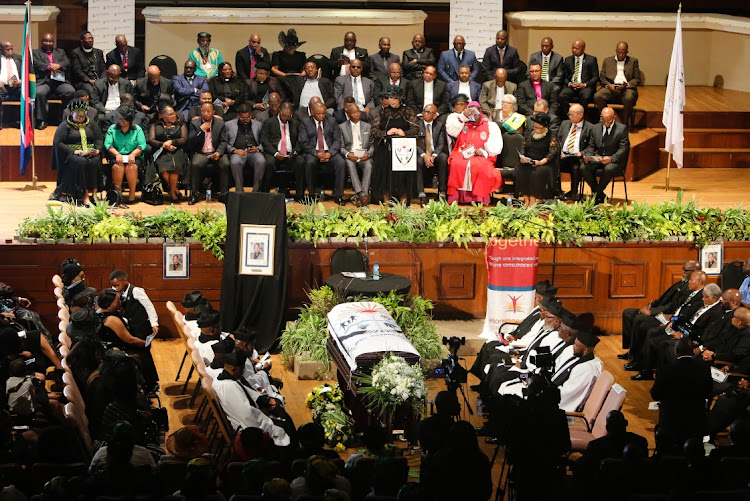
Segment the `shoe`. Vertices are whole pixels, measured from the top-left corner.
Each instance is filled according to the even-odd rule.
[[[440,192],[438,197],[440,201],[446,201],[446,193],[444,192]]]
[[[38,130],[42,130],[46,129],[48,125],[45,121],[41,121],[36,125],[36,129]]]
[[[367,206],[369,205],[370,201],[370,196],[365,193],[364,193],[358,197],[359,205],[360,207]]]
[[[636,375],[631,377],[631,380],[638,381],[647,381],[654,380],[653,372],[650,370],[645,370],[640,372]]]
[[[189,202],[188,201],[188,205],[192,206],[198,203],[200,199],[199,195],[194,195],[196,194],[192,195]]]
[[[172,204],[179,204],[181,200],[180,201],[180,197],[176,197],[178,198],[170,198],[171,205]]]
[[[485,436],[487,437],[492,436],[491,430],[486,426],[481,426],[483,427],[479,427],[475,428],[475,433],[476,431],[477,436]]]
[[[217,201],[225,205],[226,205],[226,202],[228,195],[229,192],[223,192],[225,193],[220,193],[217,197]]]
[[[624,365],[624,369],[627,371],[640,371],[640,370],[637,364],[633,362],[629,362],[625,364]]]
[[[347,202],[346,201],[343,197],[337,197],[335,200],[338,205],[343,207],[344,206],[345,206]]]
[[[499,442],[498,438],[493,437],[491,438],[487,438],[485,439],[485,443],[491,445],[498,445],[499,443]]]
[[[628,352],[626,352],[617,355],[617,358],[623,360],[628,360],[629,355]]]
[[[476,385],[471,385],[470,388],[471,391],[479,392],[481,389],[481,384],[474,384]]]
[[[284,385],[282,380],[269,376],[269,380],[271,384],[280,390],[282,389]]]

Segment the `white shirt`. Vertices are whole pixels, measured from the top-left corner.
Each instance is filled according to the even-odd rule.
[[[142,446],[134,445],[132,455],[129,461],[129,464],[134,467],[147,466],[152,470],[156,470],[156,464],[148,449]],[[107,461],[107,446],[103,446],[97,450],[92,459],[89,468],[89,473],[94,473],[100,471]]]
[[[470,85],[469,81],[464,83],[459,81],[458,93],[460,94],[464,94],[465,95],[471,99],[471,94]]]
[[[582,135],[583,120],[577,124],[571,123],[571,127],[568,135],[565,139],[562,144],[563,150],[568,143],[570,135],[573,131],[573,127],[577,127],[576,130],[576,135],[574,139],[574,146],[570,152],[572,153],[576,153],[580,152],[580,139]]]
[[[2,72],[0,72],[0,83],[4,84],[8,84],[12,77],[16,76],[15,77],[20,80],[20,77],[18,72],[17,67],[13,58],[3,58],[2,65]]]
[[[131,284],[125,292],[126,297],[127,296],[131,287],[133,291],[133,298],[142,304],[148,316],[150,323],[152,327],[159,325],[158,320],[158,315],[152,303],[146,293],[144,289],[139,287],[135,287]]]
[[[366,103],[362,83],[361,76],[357,77],[352,77],[352,96],[357,98],[357,103],[360,108],[360,110],[364,110],[364,106]],[[356,86],[356,92],[354,91]]]
[[[318,148],[317,139],[317,132],[319,125],[323,130],[323,136],[324,150],[327,151],[329,150],[325,137],[325,130],[323,124],[323,122],[319,122],[313,118],[314,124],[315,122],[316,136],[315,144],[316,152]]]
[[[350,121],[349,121],[352,131],[352,146],[350,152],[352,153],[357,150],[363,150],[362,144],[361,121],[357,122],[356,124]]]
[[[342,56],[346,56],[348,57],[350,61],[356,58],[356,54],[354,49],[350,50],[348,50],[344,48],[342,52]],[[348,75],[349,65],[348,63],[346,64],[341,66],[340,74],[338,75]]]
[[[318,84],[318,79],[311,80],[306,78],[301,94],[300,99],[300,107],[307,107],[311,98],[315,96],[320,97],[322,102],[323,98]]]
[[[108,84],[108,93],[107,100],[105,104],[105,111],[113,111],[117,109],[120,105],[119,82],[112,84]]]
[[[627,80],[624,74],[625,60],[620,61],[615,57],[617,68],[617,73],[613,83],[618,84],[627,83]]]
[[[496,97],[494,109],[498,109],[498,110],[502,108],[502,101],[504,97],[505,94],[504,87],[500,87],[496,85]]]
[[[595,357],[593,359],[575,366],[572,371],[568,379],[560,388],[561,398],[559,408],[567,412],[574,412],[583,403],[596,379],[601,373],[603,365],[599,358]]]
[[[603,125],[603,134],[605,135],[612,132],[612,130],[614,127],[615,122],[613,122],[611,126],[609,128]]]
[[[291,140],[290,133],[289,123],[284,123],[277,117],[279,124],[280,128],[280,132],[285,130],[286,136],[286,143],[287,155],[291,154],[293,149]],[[281,138],[277,146],[277,151],[281,151]],[[283,133],[280,137],[284,137]]]
[[[429,82],[424,82],[424,99],[423,106],[426,106],[430,104],[434,104],[433,96],[434,92],[434,81]]]

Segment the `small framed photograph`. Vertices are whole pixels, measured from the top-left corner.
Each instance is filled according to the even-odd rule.
[[[712,276],[720,275],[722,267],[723,255],[723,245],[719,242],[714,244],[708,245],[702,248],[700,252],[700,260],[702,269],[707,275]]]
[[[163,247],[163,279],[189,279],[189,246],[186,244],[175,244],[165,243]]]
[[[242,224],[240,227],[240,256],[239,275],[251,275],[274,276],[275,225],[262,225]]]

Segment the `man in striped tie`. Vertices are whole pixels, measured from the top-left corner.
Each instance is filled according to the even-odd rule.
[[[569,107],[568,118],[562,122],[558,135],[558,144],[562,145],[559,170],[556,174],[557,191],[561,193],[560,178],[560,172],[569,172],[571,180],[570,190],[560,197],[561,199],[576,201],[580,199],[579,192],[581,173],[582,153],[589,145],[592,124],[584,120],[584,108],[579,104],[574,104]]]
[[[549,37],[544,37],[541,42],[541,50],[532,54],[529,59],[529,67],[533,64],[539,64],[542,69],[541,79],[552,83],[559,91],[562,88],[564,75],[563,66],[564,63],[563,58],[559,53],[553,51],[554,45],[553,40]]]
[[[559,94],[560,112],[562,116],[566,115],[571,102],[577,102],[585,109],[593,100],[599,75],[599,70],[597,58],[585,52],[586,45],[583,40],[575,40],[572,46],[572,55],[565,59],[563,67],[564,76],[563,81],[563,88]]]

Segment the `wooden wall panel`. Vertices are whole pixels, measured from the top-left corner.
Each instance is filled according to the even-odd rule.
[[[624,298],[645,298],[648,268],[648,263],[644,261],[636,262],[626,262],[611,262],[611,273],[609,298],[615,299]]]
[[[439,272],[440,281],[437,299],[439,301],[451,299],[466,299],[470,300],[474,298],[476,293],[475,285],[476,279],[476,264],[472,263],[447,263],[441,262],[439,265],[440,274]]]

